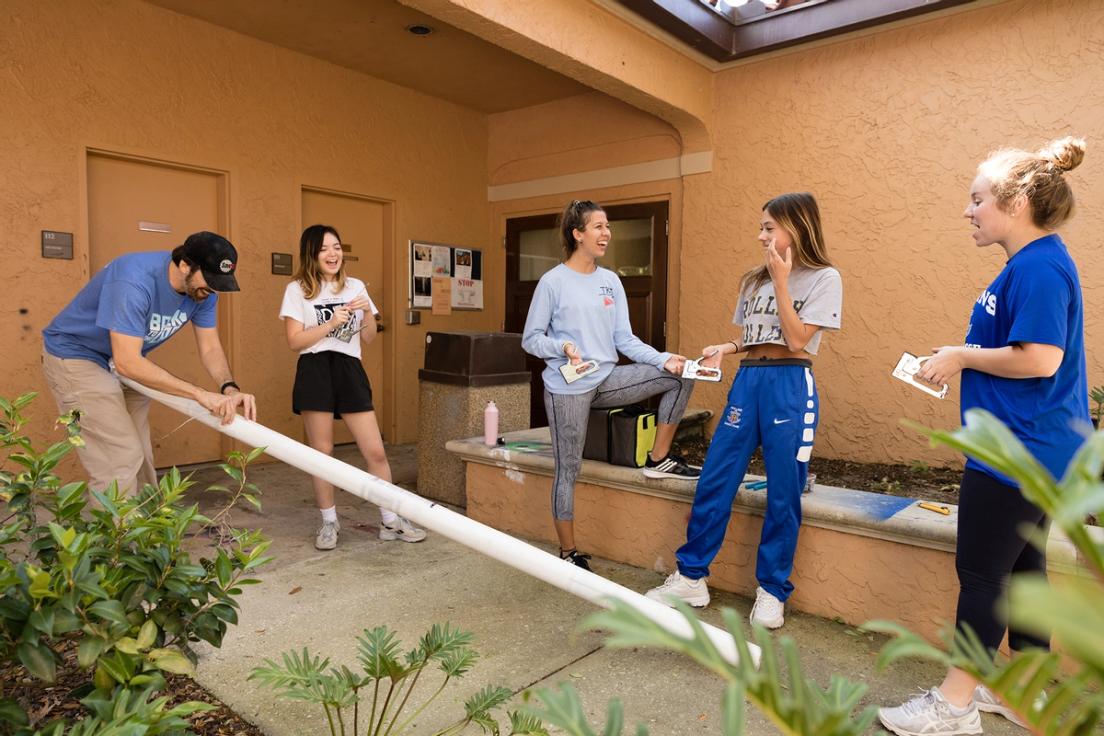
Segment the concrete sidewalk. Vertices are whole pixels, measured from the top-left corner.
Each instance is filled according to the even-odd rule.
[[[350,494],[339,494],[338,510],[342,528],[338,550],[322,553],[312,547],[318,520],[308,476],[280,462],[254,467],[250,477],[262,490],[263,512],[239,511],[234,524],[263,530],[272,540],[276,561],[261,571],[262,585],[246,587],[238,626],[231,628],[221,649],[203,648],[197,679],[236,711],[272,736],[330,733],[320,706],[277,699],[272,691],[246,679],[253,668],[287,650],[307,649],[356,670],[356,638],[364,629],[387,624],[410,650],[431,624],[448,622],[474,633],[479,659],[470,674],[453,682],[421,717],[413,733],[430,734],[462,716],[462,701],[487,684],[502,685],[518,693],[571,683],[580,693],[592,725],[601,730],[609,698],[624,701],[628,734],[643,722],[653,735],[720,734],[721,681],[685,658],[663,651],[605,649],[601,634],[579,631],[578,624],[596,607],[432,532],[422,544],[378,541],[378,510]],[[796,640],[807,675],[823,685],[836,673],[871,686],[864,703],[895,704],[941,679],[940,669],[924,663],[903,663],[879,675],[874,666],[881,640],[847,626],[789,611],[783,634]],[[640,592],[663,581],[660,573],[594,559],[595,572]],[[413,490],[416,470],[412,445],[388,448],[396,483]],[[746,617],[751,601],[719,591],[700,618],[721,627],[720,609],[730,606]],[[982,715],[986,734],[1011,734],[1019,731],[1001,717]],[[777,733],[760,713],[749,709],[748,734]],[[195,472],[201,488],[222,478],[221,470],[205,469]],[[337,457],[363,468],[354,447],[338,449]],[[435,676],[420,685],[413,698],[428,696],[441,681]]]

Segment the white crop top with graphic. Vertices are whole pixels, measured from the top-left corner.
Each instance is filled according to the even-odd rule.
[[[803,323],[829,329],[839,329],[841,322],[842,300],[842,281],[839,273],[835,268],[829,267],[818,269],[795,267],[788,276],[788,286],[795,310]],[[745,348],[765,344],[786,344],[782,334],[773,282],[769,279],[751,293],[742,292],[732,322],[742,327],[742,343]],[[815,356],[819,348],[822,332],[818,329],[803,350]]]
[[[368,295],[364,282],[352,277],[347,277],[344,289],[334,293],[332,284],[323,284],[318,295],[313,299],[307,300],[299,281],[292,281],[286,288],[279,316],[283,318],[289,317],[298,321],[307,329],[326,323],[332,318],[335,309],[348,303],[358,296],[367,297],[372,314],[366,316],[364,310],[356,310],[345,324],[329,333],[316,343],[301,351],[300,354],[317,353],[329,350],[346,354],[358,359],[361,357],[361,343],[359,331],[365,324],[366,319],[374,321],[374,315],[378,314],[378,310]],[[369,324],[367,329],[375,329],[374,324]]]

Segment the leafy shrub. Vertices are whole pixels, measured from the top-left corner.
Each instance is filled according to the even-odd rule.
[[[14,401],[0,400],[0,442],[7,456],[0,465],[0,498],[6,511],[0,522],[0,662],[17,661],[34,677],[51,684],[57,675],[58,651],[76,646],[78,666],[91,671],[94,693],[85,699],[102,723],[112,722],[103,704],[125,698],[161,713],[150,693],[165,687],[162,672],[192,674],[195,659],[189,645],[202,640],[219,647],[230,623],[236,623],[241,586],[259,582],[250,575],[271,558],[264,555],[269,543],[259,533],[233,530],[200,514],[196,504],[184,505],[181,497],[193,483],[174,469],[164,475],[157,487],[147,486],[132,497],[120,493],[115,483],[104,492],[88,491],[84,483],[63,483],[54,472],[59,462],[73,447],[80,445],[79,416],[75,412],[58,420],[67,430],[67,438],[39,453],[21,432],[26,420],[21,412],[35,397],[27,393]],[[237,484],[230,503],[247,494],[255,499],[255,489],[245,480],[245,468],[262,450],[233,454],[223,468]],[[213,530],[223,539],[211,558],[194,561],[185,544],[192,537]],[[14,702],[0,700],[0,710],[12,712]],[[170,719],[180,710],[165,711],[164,718]]]
[[[364,631],[358,639],[358,660],[363,673],[356,673],[344,666],[331,668],[329,659],[313,655],[307,650],[283,652],[281,663],[266,659],[264,666],[255,668],[249,678],[276,689],[283,698],[319,704],[323,707],[332,736],[351,734],[400,736],[440,694],[451,680],[465,675],[475,663],[478,654],[471,648],[472,634],[438,623],[422,636],[416,648],[402,655],[401,644],[391,630],[383,626]],[[487,686],[464,702],[464,715],[443,729],[434,732],[435,736],[458,734],[474,723],[487,733],[498,735],[501,730],[491,711],[505,704],[512,694],[508,688]],[[438,687],[410,714],[404,712],[414,690],[430,666],[435,664],[444,676]],[[548,736],[543,726],[534,716],[518,712],[507,712],[511,735]],[[361,731],[361,713],[369,710],[366,727]],[[351,707],[350,723],[346,724],[346,715]],[[370,709],[360,703],[370,701]]]

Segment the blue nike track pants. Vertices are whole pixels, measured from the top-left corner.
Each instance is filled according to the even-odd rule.
[[[794,589],[790,579],[801,520],[801,500],[819,416],[819,402],[810,362],[803,359],[743,361],[729,393],[728,402],[712,439],[697,486],[687,531],[687,541],[676,553],[680,573],[689,578],[698,579],[709,576],[709,565],[720,550],[732,511],[732,505],[754,450],[761,445],[768,479],[766,511],[757,556],[756,575],[759,585],[780,601],[785,601]]]

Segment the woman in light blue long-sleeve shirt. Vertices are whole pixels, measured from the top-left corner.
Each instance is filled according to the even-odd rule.
[[[694,480],[700,471],[669,451],[692,389],[692,381],[680,378],[685,357],[656,350],[632,334],[625,291],[617,274],[596,264],[608,249],[612,234],[606,213],[595,202],[574,200],[562,213],[558,226],[567,259],[543,275],[536,288],[524,329],[522,344],[527,352],[546,361],[544,395],[555,459],[555,473],[552,491],[552,510],[562,559],[589,570],[588,555],[577,552],[574,536],[574,484],[580,468],[590,409],[622,406],[661,394],[655,445],[642,471],[646,477]],[[567,364],[577,365],[594,360],[598,368],[568,384],[560,369]],[[619,352],[634,363],[617,366]]]

